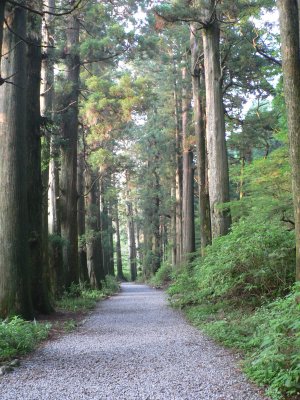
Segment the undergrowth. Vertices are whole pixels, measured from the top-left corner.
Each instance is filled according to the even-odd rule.
[[[34,321],[32,322],[25,321],[16,316],[11,319],[0,322],[0,362],[5,361],[17,356],[25,354],[33,350],[38,343],[44,339],[47,338],[51,325],[47,324],[38,323]]]
[[[148,283],[150,285],[157,288],[166,287],[172,280],[172,269],[171,265],[167,262],[166,262],[161,265],[161,266],[155,275],[151,277]]]
[[[91,289],[83,285],[72,284],[68,292],[65,292],[62,298],[58,300],[56,304],[58,308],[74,312],[79,311],[85,311],[93,309],[98,301],[111,295],[115,293],[119,290],[119,286],[115,278],[111,276],[106,276],[105,280],[102,283],[102,289]]]

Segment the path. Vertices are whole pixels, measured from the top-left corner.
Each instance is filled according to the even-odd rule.
[[[0,378],[0,400],[75,400],[79,399],[142,400],[263,400],[257,389],[247,382],[246,378],[237,370],[235,358],[226,350],[216,345],[194,328],[188,325],[182,316],[167,305],[165,295],[161,292],[142,285],[123,284],[120,294],[100,303],[95,311],[80,329],[57,340],[48,342],[25,361],[13,372]]]

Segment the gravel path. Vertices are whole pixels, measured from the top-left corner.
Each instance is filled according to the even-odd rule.
[[[100,303],[95,311],[81,328],[74,332],[46,344],[21,364],[15,371],[0,378],[0,400],[75,400],[79,399],[142,400],[261,400],[265,399],[254,386],[250,384],[236,366],[236,359],[227,351],[215,344],[194,328],[188,325],[180,313],[169,308],[163,293],[143,285],[123,284],[121,294]]]

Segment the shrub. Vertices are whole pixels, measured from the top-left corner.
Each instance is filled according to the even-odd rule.
[[[46,338],[50,329],[51,325],[38,323],[34,321],[32,322],[25,321],[17,316],[8,321],[0,321],[0,361],[4,361],[16,356],[24,354],[32,350],[36,346],[38,342]]]
[[[260,322],[253,338],[251,342],[257,349],[249,358],[246,363],[246,370],[250,377],[260,384],[269,385],[267,393],[275,399],[280,399],[284,395],[293,395],[300,396],[300,321],[299,317],[300,313],[300,285],[298,284],[288,296],[282,299],[278,299],[270,304],[257,311],[253,319],[259,318]]]
[[[155,287],[159,287],[167,285],[169,282],[170,284],[172,273],[172,269],[171,265],[167,262],[166,262],[164,263],[163,263],[154,276],[150,279],[149,284],[153,285]]]
[[[241,302],[250,303],[254,306],[260,305],[267,299],[272,299],[287,293],[294,279],[295,252],[294,243],[294,232],[287,231],[279,221],[269,221],[267,228],[264,220],[252,215],[234,224],[231,231],[228,235],[215,239],[212,245],[207,248],[207,255],[203,258],[195,260],[192,272],[185,271],[177,276],[169,291],[171,296],[179,292],[182,305],[200,302],[204,300],[216,301],[228,299],[232,302],[235,301],[240,304]]]

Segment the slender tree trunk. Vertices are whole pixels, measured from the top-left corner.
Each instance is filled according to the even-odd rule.
[[[189,254],[195,252],[195,239],[194,216],[194,173],[193,158],[193,154],[192,150],[184,150],[183,155],[183,208],[182,212],[183,218],[183,260],[189,260],[190,258]]]
[[[176,77],[176,68],[174,64],[174,106],[175,128],[176,154],[176,161],[175,184],[175,217],[176,221],[175,226],[176,238],[175,236],[176,244],[176,265],[180,264],[181,260],[182,250],[182,138],[180,126],[179,110],[178,91]]]
[[[2,51],[3,33],[4,20],[5,10],[5,6],[6,2],[7,1],[3,0],[1,1],[0,2],[0,62],[1,64]],[[0,72],[0,77],[2,77],[2,72],[1,74]],[[0,71],[1,72],[1,69]]]
[[[101,281],[105,280],[105,275],[103,267],[101,244],[100,219],[99,215],[100,211],[99,206],[99,186],[95,176],[90,169],[87,168],[85,173],[86,181],[86,193],[88,193],[86,199],[86,238],[87,266],[90,284],[94,288],[101,288]]]
[[[115,209],[115,221],[116,241],[116,246],[117,266],[117,279],[124,281],[125,279],[123,272],[122,261],[121,247],[120,232],[119,216],[118,203],[118,199],[116,200]]]
[[[79,80],[80,62],[77,50],[79,42],[79,22],[77,14],[74,12],[66,17],[66,39],[65,56],[67,72],[65,77],[70,87],[69,92],[65,94],[64,112],[62,114],[62,130],[64,143],[61,148],[61,178],[60,182],[61,194],[61,234],[66,243],[63,249],[63,260],[65,272],[66,283],[66,287],[69,288],[71,284],[79,282],[78,253],[78,238],[77,215],[77,151],[78,129],[78,102]],[[71,5],[75,5],[75,0],[71,0]]]
[[[186,80],[187,69],[185,66],[182,70],[183,89],[182,94],[182,127],[183,149],[183,179],[182,202],[182,233],[183,231],[182,240],[182,261],[189,261],[189,254],[195,252],[195,239],[194,216],[194,173],[192,144],[190,142],[190,137],[188,131],[188,112],[190,107],[190,103],[187,88]]]
[[[219,207],[229,201],[229,184],[228,163],[225,136],[225,130],[224,111],[222,98],[220,60],[219,45],[219,26],[215,17],[212,23],[203,30],[203,41],[204,53],[205,75],[206,98],[207,136],[208,163],[209,173],[209,191],[211,219],[212,237],[215,238],[221,235],[227,234],[231,223],[230,211],[227,206],[226,210]]]
[[[106,174],[106,172],[100,171],[100,173],[104,173],[100,183],[100,209],[101,231],[102,247],[103,267],[105,272],[105,276],[110,274],[110,252],[109,248],[110,244],[110,239],[108,229],[109,229],[108,220],[108,211],[107,202],[105,198],[105,194],[108,188],[108,180]]]
[[[114,265],[114,251],[113,232],[112,214],[111,205],[111,200],[108,209],[108,232],[109,246],[108,250],[109,262],[109,275],[114,276],[115,276]]]
[[[132,281],[135,281],[137,277],[136,253],[135,232],[134,228],[133,209],[131,201],[130,202],[127,198],[127,218],[128,224],[127,228],[128,232],[128,236],[129,258],[129,262],[131,278]]]
[[[24,9],[7,5],[6,10],[6,17],[7,23],[10,28],[4,27],[2,53],[7,55],[2,57],[1,72],[4,77],[11,76],[10,80],[13,84],[6,83],[0,86],[0,211],[0,241],[1,245],[0,258],[0,317],[4,318],[11,314],[20,315],[26,318],[32,318],[33,314],[30,292],[29,270],[28,231],[27,175],[27,169],[26,160],[27,156],[26,147],[26,74],[26,47],[24,42],[20,41],[19,36],[26,37],[26,15]]]
[[[204,256],[206,246],[211,243],[211,232],[210,211],[208,187],[207,174],[206,144],[205,129],[203,114],[204,114],[201,100],[200,81],[201,73],[199,56],[200,58],[200,46],[197,28],[198,28],[197,24],[193,24],[191,27],[191,34],[190,38],[191,50],[192,74],[193,105],[194,113],[194,119],[195,135],[197,142],[197,159],[198,163],[197,166],[198,178],[199,200],[200,233],[201,249],[201,255]]]
[[[85,153],[81,152],[78,157],[77,180],[78,204],[78,214],[77,218],[78,222],[78,234],[80,243],[79,244],[79,274],[81,282],[89,282],[89,278],[87,266],[87,257],[85,239],[84,241],[85,233],[85,199],[84,195],[85,191],[84,175],[85,167],[85,159],[84,154]]]
[[[135,226],[136,242],[137,261],[137,265],[141,265],[142,263],[142,254],[141,249],[140,232],[141,234],[140,227],[140,222],[138,218],[137,218],[135,222]],[[139,212],[137,206],[135,206],[134,211],[135,215],[138,216],[139,214]]]
[[[290,151],[290,157],[292,168],[292,182],[294,205],[295,228],[296,244],[296,280],[300,281],[300,42],[299,35],[300,31],[299,26],[299,3],[295,0],[278,0],[279,13],[280,17],[280,27],[282,44],[281,48],[283,64],[283,72],[285,100],[287,111]]]
[[[175,198],[176,188],[175,174],[174,176],[174,181],[171,190],[172,207],[171,216],[171,238],[172,246],[171,255],[171,259],[172,267],[175,268],[176,266],[176,202]]]
[[[60,238],[60,220],[58,212],[59,183],[58,170],[58,151],[54,143],[55,139],[52,137],[44,137],[44,163],[48,166],[43,170],[42,177],[44,194],[43,199],[43,234],[45,238],[44,253],[43,259],[45,264],[49,263],[49,273],[51,281],[52,291],[54,294],[59,296],[63,293],[64,287],[64,275],[62,259],[62,250]],[[53,45],[54,17],[49,14],[45,14],[42,23],[42,37],[43,51],[41,73],[41,93],[40,97],[41,115],[44,119],[46,123],[53,123],[54,82],[54,62]],[[55,10],[55,0],[45,0],[43,7],[44,11]],[[47,245],[49,232],[52,236],[48,247]]]
[[[161,246],[160,223],[160,200],[159,196],[160,188],[160,182],[159,175],[156,169],[154,173],[155,183],[155,191],[156,195],[153,199],[153,207],[152,222],[151,224],[153,229],[152,248],[153,257],[152,258],[152,273],[155,274],[159,268],[161,264]],[[156,163],[160,162],[157,158]]]
[[[29,254],[31,277],[31,288],[33,307],[38,311],[44,313],[50,313],[53,309],[49,301],[48,260],[43,259],[44,244],[43,240],[48,240],[43,233],[43,193],[41,163],[41,141],[40,118],[40,92],[41,70],[41,53],[40,18],[33,14],[28,14],[28,41],[33,44],[28,46],[27,58],[28,62],[27,75],[27,109],[26,118],[28,162],[27,166],[28,190]]]

